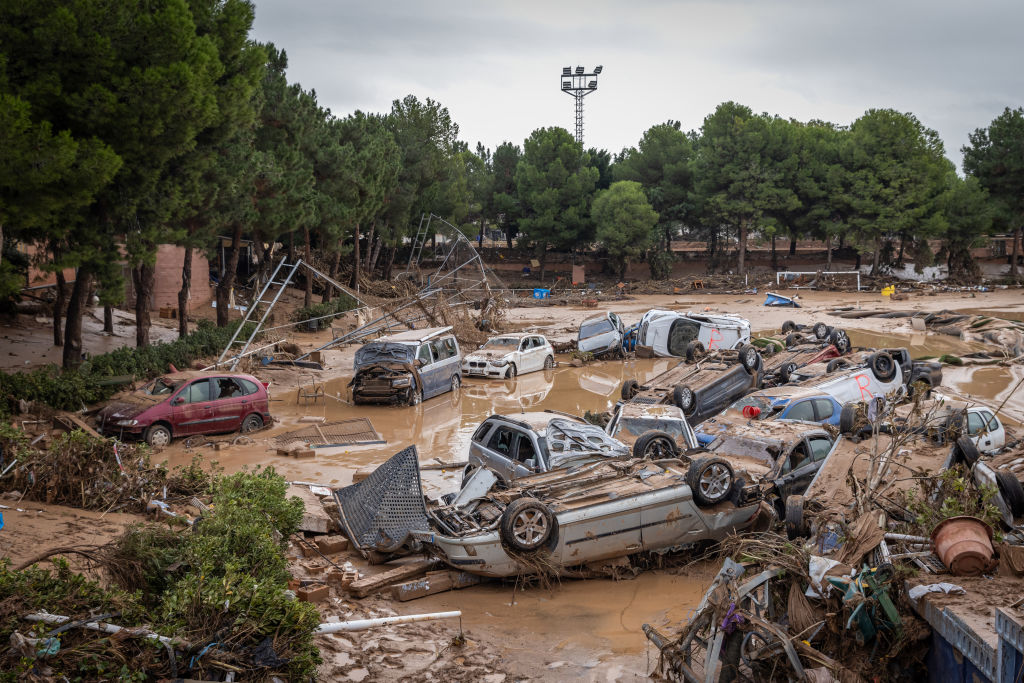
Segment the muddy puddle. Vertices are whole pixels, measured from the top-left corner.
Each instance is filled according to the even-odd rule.
[[[973,352],[989,350],[984,344],[965,342],[954,336],[923,332],[907,334],[889,334],[853,329],[846,330],[854,346],[881,348],[906,347],[914,359],[927,358],[936,358],[945,354],[960,355]]]

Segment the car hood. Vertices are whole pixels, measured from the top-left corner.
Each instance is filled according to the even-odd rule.
[[[617,331],[607,331],[593,336],[588,337],[578,340],[577,345],[578,349],[583,352],[601,350],[612,347],[618,342],[619,336]]]
[[[466,360],[472,359],[473,360],[490,360],[503,359],[508,357],[514,353],[513,351],[505,352],[487,351],[479,350],[468,354],[463,358]]]
[[[411,363],[414,359],[414,348],[407,345],[389,342],[372,342],[365,345],[356,351],[354,359],[354,371],[375,363],[389,362],[400,363]]]
[[[112,401],[101,409],[98,414],[101,422],[113,420],[130,419],[134,418],[148,409],[160,403],[169,397],[165,396],[131,395],[131,396]]]

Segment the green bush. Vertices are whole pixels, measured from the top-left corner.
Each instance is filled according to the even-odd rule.
[[[333,316],[357,308],[358,304],[353,298],[345,294],[340,295],[326,303],[315,304],[309,307],[298,309],[293,315],[293,320],[297,322],[310,321],[309,325],[315,329],[320,330],[328,328],[333,321],[333,317],[324,316]]]
[[[218,328],[208,321],[200,321],[198,329],[185,337],[169,343],[158,343],[144,348],[123,347],[108,353],[92,357],[78,369],[66,370],[53,366],[22,373],[0,373],[0,415],[16,412],[19,399],[39,402],[59,410],[75,410],[108,398],[120,388],[115,385],[102,385],[102,381],[107,378],[129,375],[136,379],[149,379],[169,371],[171,363],[179,369],[186,369],[196,359],[218,355],[223,351],[237,327],[237,322],[227,327]]]
[[[670,278],[674,264],[676,260],[675,255],[670,251],[652,250],[648,257],[648,263],[652,280],[665,280]]]

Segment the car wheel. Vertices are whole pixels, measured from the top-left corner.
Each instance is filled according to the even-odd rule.
[[[980,457],[980,453],[976,445],[971,438],[965,435],[958,438],[956,442],[956,448],[966,465],[970,467],[976,463]]]
[[[788,320],[782,324],[781,331],[782,334],[786,334],[797,330],[798,328],[795,322]]]
[[[694,362],[699,360],[706,355],[706,350],[704,346],[701,342],[694,340],[687,345],[685,352],[685,357],[688,362]]]
[[[414,406],[419,404],[422,400],[422,392],[418,390],[414,387],[409,390],[409,395],[407,400],[408,406]]]
[[[534,552],[540,549],[553,537],[555,528],[555,519],[553,514],[545,505],[535,498],[523,497],[512,501],[502,514],[499,529],[500,535],[505,544],[516,551],[525,553]]]
[[[552,369],[554,366],[554,362],[553,357],[549,355],[545,359],[544,365],[544,369]]]
[[[514,379],[517,375],[517,369],[514,363],[510,363],[506,372],[505,379]]]
[[[638,392],[640,391],[638,382],[634,379],[629,379],[624,382],[621,389],[621,398],[626,401],[628,401],[635,397]]]
[[[152,447],[161,448],[168,446],[172,440],[172,435],[170,429],[166,426],[162,424],[153,424],[145,431],[144,438],[145,442]]]
[[[874,354],[869,360],[869,364],[875,377],[880,381],[885,382],[891,381],[896,375],[896,367],[894,359],[888,354],[883,352],[879,352]]]
[[[263,428],[264,422],[261,416],[256,414],[251,414],[242,421],[240,432],[244,434],[257,431]]]
[[[996,479],[1000,494],[1010,510],[1013,517],[1018,517],[1024,514],[1024,487],[1016,477],[1011,473],[999,470],[995,471]]]
[[[826,339],[829,333],[828,327],[824,322],[820,322],[813,325],[812,331],[815,336],[818,340],[822,340]]]
[[[673,403],[685,413],[683,414],[691,415],[695,409],[695,396],[693,390],[688,387],[681,385],[677,385],[673,390]]]
[[[751,373],[756,371],[760,364],[760,357],[758,353],[757,348],[749,344],[745,344],[739,348],[739,358],[743,366]]]
[[[850,402],[843,405],[841,409],[839,423],[839,430],[842,435],[847,436],[851,436],[854,432],[856,428],[858,415],[858,404]]]
[[[451,392],[457,392],[461,385],[461,375],[456,374],[451,377]]]
[[[467,464],[463,470],[462,479],[460,485],[460,490],[465,487],[467,483],[470,478],[475,472],[477,468],[471,464]]]
[[[718,458],[699,458],[693,462],[686,474],[686,482],[690,487],[695,501],[702,506],[709,506],[719,503],[727,497],[733,485],[734,475],[732,468],[725,460]]]
[[[790,495],[785,502],[785,526],[787,537],[792,540],[805,536],[807,532],[804,522],[804,497],[800,495]]]
[[[780,376],[783,382],[789,382],[793,374],[797,369],[796,363],[791,361],[791,362],[784,363],[780,369]]]
[[[637,458],[657,460],[677,457],[677,447],[673,437],[664,431],[656,430],[649,430],[640,435],[633,447],[633,455]]]
[[[790,333],[785,339],[785,344],[787,348],[797,345],[803,341],[802,336],[798,333]]]
[[[847,366],[848,362],[844,359],[840,358],[836,358],[829,361],[826,366],[826,373],[831,373],[839,369]]]

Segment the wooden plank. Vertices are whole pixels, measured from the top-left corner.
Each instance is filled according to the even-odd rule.
[[[69,432],[77,429],[85,432],[97,438],[102,438],[100,434],[93,428],[87,424],[76,415],[69,413],[65,413],[54,417],[54,426]]]
[[[360,579],[352,583],[347,590],[357,597],[365,597],[391,584],[421,575],[434,568],[439,564],[439,560],[430,558],[402,564],[382,573]]]

